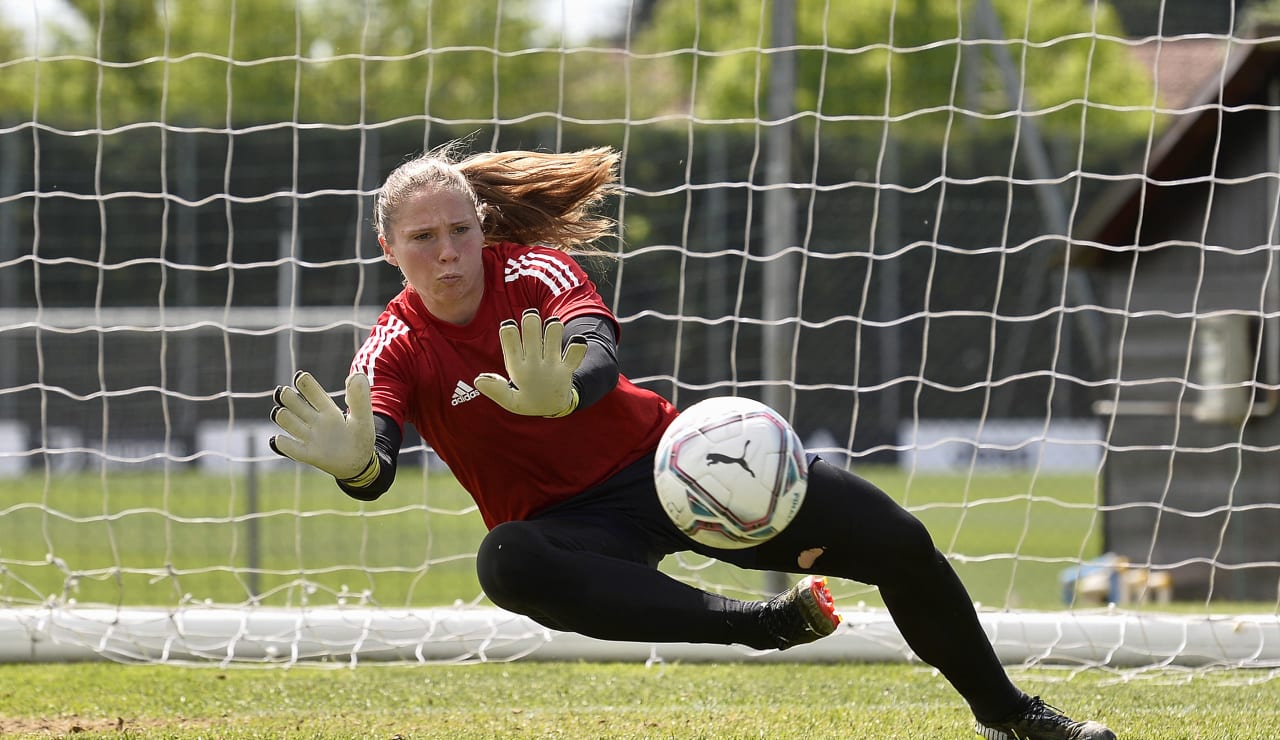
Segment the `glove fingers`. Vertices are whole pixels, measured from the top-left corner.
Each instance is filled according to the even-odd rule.
[[[523,363],[524,353],[522,345],[520,329],[514,321],[506,320],[499,327],[499,338],[504,360],[504,364],[509,374],[513,374],[513,370],[517,370]]]
[[[288,408],[278,408],[272,411],[271,419],[278,427],[292,437],[298,439],[309,437],[312,430],[311,426]]]
[[[571,374],[578,369],[582,363],[587,351],[587,344],[586,340],[579,336],[573,336],[564,349],[562,363],[565,369]]]
[[[271,411],[271,420],[285,433],[271,437],[268,441],[272,450],[278,454],[317,468],[342,480],[358,474],[367,467],[374,450],[375,436],[371,407],[369,378],[361,372],[348,376],[345,390],[348,407],[354,412],[345,415],[310,373],[300,371],[293,377],[293,386],[278,388],[274,396],[278,406]]]
[[[358,372],[350,374],[346,381],[345,400],[349,417],[362,423],[367,420],[371,422],[372,418],[370,382],[368,376],[363,373]]]
[[[521,329],[524,357],[528,360],[541,361],[543,354],[543,323],[537,309],[527,309],[521,316]]]
[[[291,386],[278,387],[274,396],[279,409],[286,409],[301,419],[313,420],[318,416],[317,410]]]
[[[268,438],[268,446],[274,453],[282,457],[288,457],[277,446],[278,435],[274,435]]]
[[[547,319],[543,329],[542,348],[543,352],[539,359],[545,362],[559,361],[562,357],[561,350],[564,333],[564,325],[556,316]]]
[[[307,456],[306,447],[292,437],[281,435],[272,436],[268,441],[270,447],[277,454],[305,464],[311,464],[305,459]]]
[[[514,390],[507,379],[494,373],[482,373],[474,378],[473,385],[478,391],[504,408],[511,410],[514,406],[513,400]]]
[[[324,389],[309,372],[301,371],[295,375],[295,387],[300,395],[317,411],[322,413],[334,411],[338,411],[337,406]]]

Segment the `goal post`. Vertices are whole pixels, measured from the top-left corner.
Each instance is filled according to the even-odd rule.
[[[684,408],[711,395],[748,395],[783,412],[811,450],[874,481],[922,519],[969,589],[998,654],[1010,664],[1110,668],[1273,668],[1280,665],[1280,563],[1271,544],[1280,525],[1280,269],[1280,105],[1278,36],[1265,22],[1214,10],[1138,11],[1086,0],[938,2],[609,2],[613,22],[580,26],[558,1],[506,0],[477,9],[429,0],[396,0],[381,10],[333,0],[204,3],[168,0],[134,16],[109,12],[1,17],[0,111],[0,661],[86,660],[234,663],[535,660],[913,660],[873,587],[832,581],[845,624],[827,640],[780,653],[719,646],[612,643],[551,631],[490,605],[476,581],[473,553],[485,531],[474,506],[429,446],[409,428],[396,486],[375,503],[350,500],[327,477],[274,456],[267,447],[272,391],[304,367],[333,389],[401,277],[382,260],[369,219],[379,180],[408,156],[460,137],[478,148],[574,149],[607,144],[621,151],[623,196],[605,205],[621,234],[582,262],[623,326],[622,372]],[[683,554],[663,562],[665,572],[709,590],[754,599],[779,590],[778,579]]]
[[[844,610],[842,626],[829,638],[783,651],[762,651],[745,647],[684,643],[662,644],[601,640],[550,630],[525,617],[496,609],[324,607],[312,609],[267,607],[246,608],[186,607],[176,609],[46,606],[0,610],[0,662],[97,661],[282,665],[315,661],[350,664],[391,662],[445,663],[526,660],[554,661],[737,662],[908,662],[915,657],[890,618],[881,610]],[[1194,670],[1274,666],[1280,649],[1280,626],[1269,614],[1208,618],[1174,614],[1098,613],[1057,614],[1030,612],[983,612],[981,622],[1002,662],[1012,665],[1086,668],[1101,666],[1122,672],[1167,667]]]

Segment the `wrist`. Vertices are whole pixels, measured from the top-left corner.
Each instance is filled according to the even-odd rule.
[[[369,460],[361,471],[355,475],[347,478],[338,479],[339,483],[354,488],[363,488],[368,486],[374,482],[379,476],[381,469],[379,458],[376,454],[372,454]]]
[[[563,411],[546,416],[545,418],[560,418],[568,415],[577,409],[580,399],[579,392],[576,386],[571,388],[571,395],[569,405]]]

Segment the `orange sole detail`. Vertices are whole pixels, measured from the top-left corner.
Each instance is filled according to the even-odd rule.
[[[825,577],[815,577],[811,579],[810,590],[815,602],[821,609],[823,613],[831,622],[833,628],[838,626],[842,621],[840,615],[835,611],[834,599],[827,585]]]

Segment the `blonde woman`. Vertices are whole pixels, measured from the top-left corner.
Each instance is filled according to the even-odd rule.
[[[352,362],[342,412],[310,374],[300,371],[291,386],[278,388],[272,418],[284,433],[270,439],[275,452],[334,475],[342,491],[360,500],[374,500],[391,487],[405,422],[413,424],[473,497],[489,531],[477,549],[478,581],[493,603],[552,628],[609,640],[741,644],[760,649],[784,649],[829,635],[840,622],[823,576],[847,578],[878,586],[898,627],[917,656],[937,668],[956,688],[979,719],[978,733],[989,739],[1112,740],[1116,735],[1096,722],[1075,722],[1012,685],[985,636],[964,587],[921,523],[874,485],[839,467],[812,457],[806,498],[794,521],[773,540],[746,550],[716,550],[691,541],[677,530],[657,503],[652,470],[654,448],[677,412],[663,397],[635,385],[619,372],[616,351],[621,329],[584,271],[568,254],[612,233],[614,224],[593,209],[616,190],[618,154],[606,148],[559,154],[517,151],[464,155],[457,142],[406,162],[389,175],[377,198],[374,221],[384,257],[404,274],[405,289],[391,300]],[[743,567],[804,575],[791,589],[767,601],[742,601],[699,590],[657,570],[665,555],[690,550]]]

